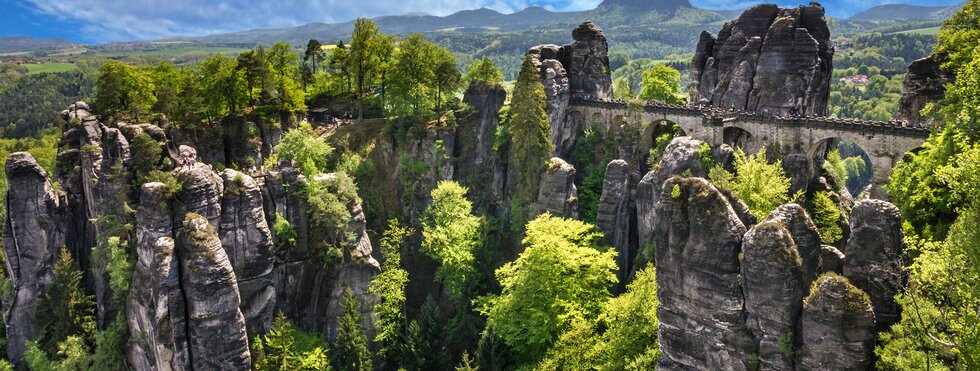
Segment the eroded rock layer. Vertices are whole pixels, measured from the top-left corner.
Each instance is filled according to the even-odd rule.
[[[746,11],[736,20],[726,23],[716,37],[706,33],[702,34],[693,59],[690,90],[692,102],[720,107],[782,115],[825,115],[827,108],[834,50],[822,5],[810,2],[810,5],[787,9],[771,4],[758,5]]]

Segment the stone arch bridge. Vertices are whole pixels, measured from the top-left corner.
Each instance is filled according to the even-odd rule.
[[[901,161],[905,154],[918,149],[929,135],[929,129],[897,126],[893,123],[821,117],[788,118],[750,112],[733,112],[712,107],[648,103],[642,108],[641,119],[643,123],[653,123],[667,121],[678,124],[687,135],[715,146],[722,144],[737,145],[752,153],[764,146],[775,146],[783,154],[805,153],[812,171],[820,150],[826,148],[825,144],[836,139],[850,141],[861,147],[872,161],[872,198],[886,198],[883,186],[886,182],[894,165]],[[573,127],[583,128],[596,123],[605,131],[613,130],[625,123],[624,118],[628,113],[628,103],[621,101],[574,99],[569,104],[569,119],[573,121]],[[654,146],[653,125],[647,125],[639,141],[640,148],[644,153]]]

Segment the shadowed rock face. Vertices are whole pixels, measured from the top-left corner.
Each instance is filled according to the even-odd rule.
[[[752,368],[750,354],[756,353],[756,343],[745,321],[744,307],[745,303],[739,281],[740,270],[739,261],[743,234],[747,231],[725,197],[704,179],[673,177],[662,185],[660,198],[656,205],[654,231],[660,321],[659,340],[663,355],[657,368],[669,370],[684,369],[747,370]]]
[[[555,157],[549,160],[548,168],[541,178],[535,214],[540,215],[548,212],[555,216],[574,219],[578,217],[578,207],[577,190],[574,184],[575,168],[570,164],[559,158]]]
[[[790,231],[781,222],[768,220],[755,226],[745,234],[743,245],[742,276],[742,285],[745,298],[745,310],[747,314],[747,324],[759,344],[758,352],[761,369],[792,369],[793,365],[792,352],[783,349],[792,349],[792,336],[799,318],[806,287],[804,280],[803,264]]]
[[[184,220],[176,248],[180,263],[180,280],[186,301],[188,334],[191,364],[195,370],[248,370],[251,364],[244,317],[239,308],[241,301],[236,282],[236,276],[215,229],[204,216],[189,213]]]
[[[875,339],[875,319],[868,296],[841,276],[821,276],[815,283],[805,301],[800,328],[799,338],[802,343],[796,363],[796,370],[872,370],[874,358],[873,354]]]
[[[539,69],[547,98],[546,109],[551,126],[550,140],[554,144],[556,156],[567,158],[581,129],[574,120],[568,120],[569,100],[574,97],[596,99],[613,98],[612,89],[611,70],[609,66],[608,45],[604,32],[596,25],[590,21],[578,26],[572,33],[574,43],[561,46],[549,44],[536,46],[528,49],[527,56],[535,67]]]
[[[136,339],[128,349],[128,359],[136,370],[185,370],[190,368],[184,295],[181,290],[178,263],[173,236],[173,224],[162,183],[147,183],[142,188],[136,223],[136,262],[126,310],[126,317],[131,339]]]
[[[908,71],[903,80],[902,95],[899,104],[899,115],[900,119],[910,124],[931,125],[931,122],[926,122],[925,118],[921,116],[920,112],[927,104],[938,102],[943,98],[946,85],[953,82],[954,77],[941,69],[939,64],[932,55],[912,62],[908,67]]]
[[[904,262],[902,222],[898,208],[885,201],[868,199],[857,202],[850,215],[850,224],[851,234],[844,252],[843,273],[848,280],[869,295],[874,308],[874,312],[878,331],[885,330],[900,319],[901,307],[895,302],[894,297],[904,285],[908,277],[903,268]]]
[[[5,223],[3,237],[3,245],[6,261],[6,272],[12,286],[11,296],[2,298],[4,321],[6,325],[7,353],[10,361],[15,363],[20,361],[26,349],[25,341],[34,340],[38,330],[34,317],[39,301],[50,283],[54,264],[65,241],[65,200],[53,188],[44,170],[28,152],[16,152],[6,159],[5,167],[8,186],[5,203]]]
[[[457,167],[454,176],[463,185],[468,187],[470,196],[474,203],[475,208],[491,215],[496,215],[503,202],[504,183],[506,175],[498,153],[493,150],[494,140],[499,123],[500,111],[506,99],[506,92],[502,86],[490,85],[480,82],[474,82],[467,89],[463,99],[472,109],[466,116],[458,118],[459,126],[456,134],[455,157],[459,159],[458,163],[466,165]]]
[[[630,226],[631,212],[629,178],[629,166],[625,160],[613,160],[607,165],[597,212],[596,221],[597,230],[603,233],[603,244],[614,247],[617,252],[618,279],[624,288],[630,275],[633,261],[637,254],[637,249],[635,245],[630,243]]]
[[[737,20],[727,23],[715,37],[702,32],[692,63],[691,101],[720,107],[785,115],[792,113],[812,115],[825,115],[827,108],[834,50],[822,6],[812,3],[808,6],[786,9],[770,4],[759,5],[745,11]]]
[[[276,295],[271,275],[275,260],[275,255],[273,237],[264,214],[262,192],[252,177],[227,168],[221,175],[225,191],[222,198],[220,229],[219,235],[223,246],[234,269],[238,286],[242,299],[242,311],[250,328],[258,332],[263,332],[270,328],[273,319]]]
[[[788,230],[795,245],[801,261],[801,269],[804,288],[809,287],[819,274],[824,272],[821,267],[821,243],[818,230],[806,212],[799,204],[787,204],[778,208],[769,215],[766,220],[778,223]]]

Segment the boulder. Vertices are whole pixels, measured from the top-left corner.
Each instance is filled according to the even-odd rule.
[[[192,368],[198,370],[249,370],[251,364],[245,320],[239,308],[241,303],[234,270],[222,246],[216,230],[205,217],[189,212],[183,221],[183,226],[176,248],[180,263],[180,281],[186,302],[187,314],[187,327]]]
[[[252,177],[227,168],[221,175],[223,182],[224,192],[221,203],[220,239],[236,275],[239,291],[242,298],[242,310],[249,328],[261,333],[270,328],[273,320],[276,296],[271,273],[275,262],[275,247],[271,231],[264,216],[262,192]]]
[[[2,298],[4,322],[6,327],[7,358],[15,364],[21,360],[26,350],[26,341],[33,340],[39,335],[35,315],[39,301],[44,295],[53,277],[53,267],[65,242],[66,209],[64,196],[52,187],[46,172],[28,152],[15,152],[6,159],[5,168],[8,187],[5,196],[5,220],[3,243],[7,277],[11,286],[10,294]]]
[[[828,245],[821,245],[821,273],[830,272],[841,274],[843,273],[843,261],[845,257],[843,253],[839,251],[836,247]]]
[[[603,234],[602,245],[614,247],[617,252],[618,277],[621,287],[625,287],[629,279],[634,259],[638,253],[636,245],[630,243],[630,224],[631,214],[629,171],[629,164],[625,161],[620,159],[611,161],[606,167],[601,194],[597,210],[596,223],[597,230]]]
[[[692,61],[691,78],[691,101],[718,107],[777,114],[826,115],[834,51],[828,26],[824,17],[824,7],[812,2],[810,5],[787,9],[771,4],[758,5],[747,10],[736,20],[726,23],[716,38],[702,32]]]
[[[662,184],[660,197],[656,205],[654,227],[659,308],[659,342],[662,353],[657,369],[705,369],[748,370],[754,367],[749,355],[757,353],[757,344],[745,321],[745,303],[740,282],[740,270],[739,257],[746,228],[739,219],[725,197],[704,179],[673,177]]]
[[[175,208],[175,215],[179,216],[193,213],[205,217],[215,230],[219,228],[221,213],[221,200],[224,182],[218,174],[214,172],[211,166],[197,162],[177,168],[176,177],[183,187],[177,196]],[[185,149],[181,148],[181,153],[185,154]]]
[[[802,307],[802,300],[807,287],[804,277],[803,261],[798,252],[798,248],[789,229],[780,221],[768,219],[750,229],[745,235],[743,243],[742,276],[742,286],[745,299],[746,322],[758,344],[759,365],[761,369],[786,370],[793,369],[793,343],[795,327],[799,319]]]
[[[894,296],[904,287],[907,277],[904,267],[903,236],[901,216],[897,207],[883,200],[866,199],[856,203],[850,215],[850,225],[851,233],[844,252],[843,267],[843,275],[854,285],[868,294],[873,305],[878,331],[886,330],[901,318],[901,308],[895,301]]]
[[[811,289],[809,295],[805,300],[800,326],[799,341],[800,345],[796,362],[796,370],[872,370],[874,365],[875,327],[875,318],[868,296],[841,276],[831,274],[819,277]]]
[[[578,208],[577,190],[574,184],[575,174],[575,168],[570,164],[559,158],[555,157],[549,160],[547,171],[541,177],[535,215],[540,215],[547,212],[555,216],[574,219],[578,218]]]
[[[572,96],[578,96],[596,99],[608,99],[613,97],[611,74],[608,53],[608,44],[603,32],[598,26],[590,21],[583,23],[573,30],[572,35],[574,42],[563,51],[563,64],[567,70],[570,86],[569,90]]]

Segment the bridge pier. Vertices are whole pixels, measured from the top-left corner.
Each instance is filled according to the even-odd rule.
[[[893,158],[886,156],[874,156],[869,153],[872,163],[872,172],[870,198],[884,200],[888,200],[887,192],[885,188],[891,173],[892,169],[896,162]]]

